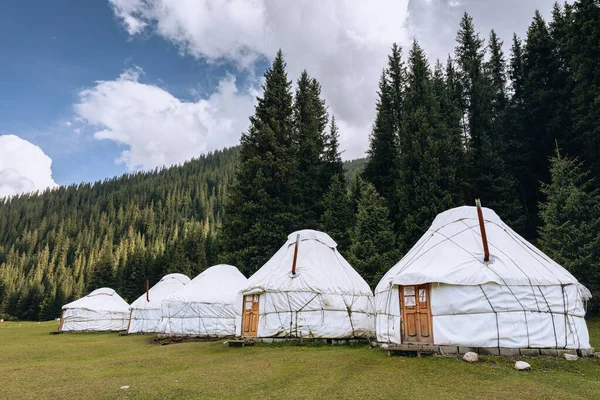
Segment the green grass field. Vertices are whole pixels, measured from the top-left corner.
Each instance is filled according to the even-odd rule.
[[[385,352],[365,346],[289,345],[260,345],[242,348],[231,348],[222,342],[189,342],[162,346],[151,342],[152,336],[142,335],[120,337],[116,334],[71,334],[49,335],[57,327],[55,322],[39,323],[0,323],[0,398],[7,399],[112,399],[229,398],[252,399],[271,398],[294,399],[334,398],[429,399],[445,398],[506,399],[587,399],[600,398],[600,359],[582,359],[575,361],[546,358],[522,358],[532,365],[532,372],[519,372],[513,369],[514,358],[482,357],[478,364],[469,364],[453,357],[388,357]],[[593,346],[600,349],[600,319],[588,321]],[[126,385],[130,388],[124,390],[119,388]]]

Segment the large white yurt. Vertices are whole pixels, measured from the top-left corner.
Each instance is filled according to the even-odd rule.
[[[130,318],[127,333],[156,333],[161,317],[161,304],[163,299],[169,295],[185,286],[190,280],[188,276],[178,273],[173,273],[164,276],[160,281],[130,305]]]
[[[247,280],[236,267],[222,264],[210,267],[197,276],[182,288],[163,299],[161,306],[161,319],[158,330],[162,334],[170,336],[217,337],[231,336],[235,335],[236,325],[239,321],[242,309],[237,300],[239,290],[246,284]]]
[[[377,316],[376,323],[378,342],[398,344],[425,344],[495,348],[520,349],[546,348],[559,349],[586,349],[590,348],[588,332],[585,320],[585,301],[592,296],[570,273],[516,233],[491,209],[464,206],[446,211],[437,216],[429,229],[406,255],[382,278],[375,291]]]
[[[374,307],[372,291],[365,281],[337,251],[337,245],[331,237],[324,233],[312,230],[303,230],[290,234],[285,244],[248,281],[240,293],[243,297],[243,320],[237,336],[252,337],[317,338],[332,339],[361,338],[374,337]]]
[[[126,330],[129,319],[129,306],[113,289],[107,288],[101,288],[95,290],[86,296],[77,300],[67,304],[62,307],[63,312],[58,330],[62,332],[79,331],[83,332],[120,331]]]

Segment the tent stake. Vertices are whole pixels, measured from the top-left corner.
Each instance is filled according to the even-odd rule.
[[[150,280],[146,279],[146,299],[148,303],[149,301],[149,281]]]
[[[476,203],[479,223],[483,245],[484,251],[484,262],[487,264],[489,261],[489,251],[487,238],[484,220],[481,207],[481,203],[480,199],[476,199]]]
[[[292,275],[296,275],[296,265],[297,259],[298,249],[300,238],[300,234],[297,234],[294,252],[294,255],[292,269]]]

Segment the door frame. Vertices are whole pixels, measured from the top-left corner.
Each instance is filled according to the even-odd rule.
[[[243,295],[242,310],[241,336],[250,338],[258,336],[258,326],[260,307],[260,293],[256,293],[252,294],[247,294]],[[254,333],[251,326],[247,334],[244,333],[245,318],[247,314],[250,314],[251,321],[249,322],[251,325],[254,324]],[[252,302],[251,308],[249,309],[246,308],[247,300]],[[246,298],[251,297],[251,300]]]
[[[401,344],[407,344],[434,345],[434,340],[431,307],[431,283],[425,283],[418,285],[398,285],[399,303],[401,314]],[[424,285],[425,286],[427,302],[427,313],[428,317],[427,319],[430,341],[408,341],[406,318],[406,310],[404,304],[404,288],[411,286],[415,288],[415,298],[416,314],[421,315],[420,311],[419,291]],[[418,321],[420,324],[420,316]]]

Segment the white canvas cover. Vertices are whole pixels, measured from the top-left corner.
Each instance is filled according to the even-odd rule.
[[[159,325],[158,332],[170,336],[219,337],[235,335],[236,327],[241,315],[241,306],[237,304],[238,291],[244,286],[247,280],[235,266],[222,264],[208,268],[183,287],[164,298],[161,304],[161,320]]]
[[[482,208],[490,253],[490,261],[486,266],[476,207],[463,206],[446,211],[437,216],[429,229],[406,255],[386,273],[375,290],[377,316],[376,321],[378,342],[401,343],[401,314],[399,298],[399,285],[407,286],[429,283],[431,288],[430,298],[434,343],[438,345],[460,345],[478,347],[537,348],[589,348],[589,336],[584,318],[585,312],[584,301],[591,297],[590,292],[567,271],[507,226],[492,209]]]
[[[260,294],[257,337],[292,337],[315,338],[365,338],[374,336],[374,308],[372,291],[366,282],[337,251],[337,245],[333,239],[325,233],[312,230],[302,230],[290,234],[286,242],[263,267],[250,278],[240,294]],[[295,276],[291,274],[296,237],[299,233],[300,237]],[[238,306],[242,307],[241,297]],[[242,335],[239,327],[238,336]]]
[[[191,279],[185,275],[178,273],[173,273],[165,276],[155,285],[148,290],[148,302],[146,292],[130,305],[130,319],[128,329],[128,333],[154,333],[158,331],[158,327],[161,317],[161,304],[163,299],[169,295],[185,286]]]
[[[64,332],[75,331],[126,331],[129,318],[129,306],[113,289],[107,288],[101,288],[95,290],[86,296],[77,300],[67,304],[62,307],[63,313],[60,331]]]

